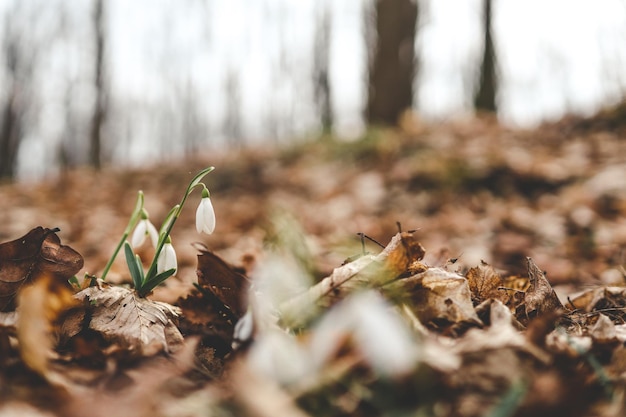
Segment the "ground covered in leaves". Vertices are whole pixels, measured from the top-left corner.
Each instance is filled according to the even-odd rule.
[[[71,171],[43,183],[1,185],[0,244],[0,414],[10,415],[257,416],[433,415],[437,416],[624,415],[626,379],[626,269],[626,132],[619,108],[588,119],[570,119],[532,131],[511,131],[486,118],[430,126],[408,116],[396,130],[372,130],[356,141],[325,138],[285,148],[199,156],[194,160],[139,170]],[[210,164],[217,169],[206,177],[218,220],[213,236],[196,235],[193,207],[186,207],[171,236],[179,258],[179,272],[145,299],[133,292],[123,255],[114,265],[105,282],[97,279],[124,230],[139,190],[144,190],[149,217],[159,223],[182,194],[192,175]],[[144,261],[151,257],[149,244],[137,249]],[[65,284],[75,273],[80,280],[74,288]]]

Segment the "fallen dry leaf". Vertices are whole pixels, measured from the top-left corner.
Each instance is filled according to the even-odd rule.
[[[492,266],[481,260],[481,264],[469,270],[466,275],[474,304],[477,305],[489,298],[497,299],[501,300],[502,294],[500,288],[502,285],[502,279]]]
[[[53,379],[49,371],[48,362],[52,356],[55,339],[53,331],[62,312],[66,311],[76,304],[72,291],[55,278],[47,274],[43,274],[33,283],[22,288],[19,293],[18,301],[17,335],[19,343],[19,348],[22,359],[27,366],[49,380]]]
[[[604,344],[611,343],[619,341],[618,340],[617,330],[615,324],[611,321],[609,317],[603,314],[599,314],[599,316],[595,324],[589,330],[590,335],[595,343],[599,343]]]
[[[133,291],[126,288],[111,285],[98,280],[98,285],[84,290],[75,294],[75,298],[88,304],[91,318],[87,327],[102,334],[106,339],[123,347],[136,351],[138,355],[150,356],[162,351],[169,352],[175,351],[183,342],[183,338],[172,319],[178,316],[180,309],[166,303],[155,301],[140,297]]]
[[[83,265],[83,259],[81,255],[70,247],[65,245],[61,245],[60,240],[56,233],[59,229],[50,229],[38,227],[18,239],[0,244],[0,311],[10,311],[16,308],[15,297],[20,288],[25,284],[36,279],[42,273],[60,281],[66,281],[79,271]]]
[[[183,299],[179,299],[176,303],[182,311],[179,323],[179,328],[184,335],[197,335],[201,337],[203,346],[215,349],[216,354],[221,357],[230,352],[233,339],[234,325],[233,321],[215,306],[214,300],[208,298],[204,293],[195,292]]]
[[[424,249],[418,241],[414,232],[403,232],[395,234],[388,245],[378,255],[366,254],[353,261],[334,269],[331,274],[305,292],[282,303],[278,308],[282,315],[293,327],[305,322],[320,307],[329,307],[358,289],[373,287],[379,287],[395,279],[405,273],[422,259],[425,253]]]
[[[186,335],[197,335],[201,337],[203,347],[212,348],[217,356],[222,357],[231,351],[234,327],[236,323],[246,311],[248,302],[247,297],[249,286],[249,279],[237,268],[230,265],[217,255],[207,249],[203,244],[193,244],[201,252],[197,255],[198,265],[196,273],[198,277],[198,291],[194,291],[186,297],[179,299],[176,303],[182,310],[179,326],[180,330]]]
[[[556,293],[546,278],[544,272],[538,268],[538,267],[530,257],[527,257],[527,261],[529,280],[530,285],[524,296],[525,312],[527,318],[531,318],[544,313],[550,313],[563,308],[563,306]]]
[[[626,322],[626,288],[620,287],[609,286],[607,287],[601,287],[590,289],[570,299],[568,304],[576,310],[580,310],[587,313],[596,312],[601,312],[609,317],[617,323],[621,324]]]
[[[179,400],[171,391],[173,385],[180,384],[182,375],[194,368],[194,354],[197,344],[196,340],[190,339],[177,352],[170,356],[153,356],[135,364],[133,368],[122,371],[116,375],[122,382],[122,389],[114,384],[103,386],[96,390],[72,392],[62,406],[62,411],[59,415],[74,417],[90,416],[95,417],[122,416],[161,416],[186,415],[182,409],[178,408],[173,413],[164,413],[163,408],[177,404]]]
[[[211,301],[215,304],[215,309],[231,312],[235,319],[240,318],[245,312],[247,308],[247,302],[246,298],[249,281],[247,277],[230,265],[217,255],[203,247],[195,246],[199,249],[197,273],[199,286],[207,290],[216,297]]]
[[[472,302],[470,289],[466,278],[455,273],[439,268],[429,268],[424,272],[396,281],[385,287],[385,291],[407,303],[422,323],[427,324],[446,325],[464,322],[469,324],[482,325],[481,321],[477,315]]]

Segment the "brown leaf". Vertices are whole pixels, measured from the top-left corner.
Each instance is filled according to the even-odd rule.
[[[17,331],[20,353],[25,364],[30,368],[50,380],[52,376],[49,370],[48,364],[52,353],[54,338],[52,332],[57,326],[57,322],[61,313],[67,310],[76,304],[73,294],[69,287],[65,286],[54,277],[48,274],[42,274],[32,285],[28,285],[21,289],[18,296],[19,304],[18,308]]]
[[[455,273],[439,268],[430,268],[424,272],[395,282],[384,288],[394,296],[399,296],[410,301],[410,306],[423,324],[432,323],[456,323],[465,322],[475,324],[482,324],[475,311],[472,301],[467,279]]]
[[[622,287],[601,287],[590,289],[571,299],[569,304],[573,309],[580,310],[587,312],[598,311],[604,312],[615,320],[625,322],[626,318],[625,308],[626,306],[626,288]]]
[[[525,310],[526,317],[528,318],[545,313],[552,312],[563,308],[563,306],[551,285],[546,278],[544,272],[538,268],[538,267],[530,257],[527,257],[528,272],[529,278],[529,287],[524,296]]]
[[[151,300],[137,296],[135,292],[123,287],[112,286],[98,280],[98,286],[88,288],[76,294],[74,298],[86,302],[90,305],[91,317],[89,328],[102,334],[106,339],[123,347],[136,351],[139,355],[150,356],[162,351],[171,352],[178,348],[183,341],[182,336],[171,319],[177,316],[179,312],[177,308],[166,303]]]
[[[183,299],[179,299],[176,303],[182,310],[179,326],[180,330],[186,335],[199,335],[202,339],[203,346],[213,348],[218,356],[222,356],[231,351],[231,345],[233,340],[234,322],[218,310],[213,302],[206,297],[205,294],[195,292]]]
[[[595,324],[589,331],[590,335],[595,342],[593,343],[608,344],[619,341],[618,340],[616,327],[609,317],[603,314],[599,314],[598,319]]]
[[[247,309],[247,301],[246,296],[249,285],[249,279],[236,268],[230,265],[217,255],[207,249],[204,245],[196,244],[195,247],[199,250],[197,271],[199,292],[193,292],[184,299],[179,299],[176,304],[182,308],[182,316],[180,322],[180,328],[186,334],[200,335],[204,346],[212,347],[218,356],[223,356],[230,351],[233,338],[234,325]]]
[[[332,273],[303,293],[285,301],[278,308],[282,316],[292,326],[301,325],[313,316],[319,307],[329,307],[357,289],[372,287],[380,287],[414,269],[421,270],[423,266],[416,266],[423,257],[425,252],[423,247],[417,240],[414,232],[402,232],[394,235],[388,245],[378,255],[366,254],[353,261],[334,269]]]
[[[66,281],[80,270],[83,266],[83,259],[81,255],[68,246],[60,245],[60,240],[55,233],[59,229],[49,229],[38,226],[22,237],[13,241],[0,244],[0,311],[10,311],[15,309],[15,297],[18,291],[25,283],[35,280],[38,276],[45,274],[60,281]]]
[[[198,266],[197,273],[199,285],[204,289],[209,291],[216,298],[212,301],[218,310],[227,310],[233,314],[238,319],[244,314],[247,308],[247,304],[246,295],[249,284],[248,278],[215,254],[205,248],[199,247],[200,253],[198,256]]]
[[[207,402],[189,402],[190,396],[194,395],[194,391],[188,383],[183,385],[184,381],[183,376],[194,368],[195,351],[197,347],[196,340],[187,340],[185,344],[171,356],[160,355],[135,361],[130,368],[120,367],[106,384],[101,384],[95,389],[73,389],[68,393],[67,400],[62,404],[63,408],[57,415],[70,416],[108,417],[113,416],[131,416],[135,417],[150,416],[181,415],[196,415],[203,412],[197,410],[204,410],[203,406],[208,403],[211,398],[210,394],[203,392],[199,392]],[[181,386],[179,395],[173,395],[172,391]],[[123,381],[121,387],[115,383],[115,379]],[[191,403],[193,410],[188,412]]]
[[[396,245],[392,246],[391,243],[384,249],[388,252],[386,263],[388,268],[397,270],[400,273],[404,272],[415,264],[422,260],[425,254],[425,249],[418,240],[415,232],[399,232],[399,238],[400,248]]]
[[[505,303],[506,301],[502,300],[503,294],[499,289],[502,285],[502,279],[492,266],[481,260],[481,265],[471,268],[466,275],[474,304],[477,305],[489,298],[497,299]]]

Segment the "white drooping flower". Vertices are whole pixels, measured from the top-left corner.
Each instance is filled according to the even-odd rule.
[[[400,316],[394,313],[386,302],[379,294],[372,291],[367,291],[362,293],[352,295],[344,300],[328,312],[320,321],[314,329],[310,344],[311,361],[317,363],[319,368],[334,355],[340,347],[339,343],[347,337],[351,338],[355,346],[361,353],[369,364],[382,376],[391,377],[406,375],[415,367],[421,355],[422,345],[414,340],[411,332]]]
[[[131,245],[135,248],[140,247],[144,243],[146,236],[149,236],[153,247],[156,247],[158,242],[158,232],[153,224],[149,220],[147,212],[144,210],[142,210],[141,219],[135,228],[131,240]]]
[[[202,198],[196,212],[196,229],[198,233],[212,234],[215,228],[216,221],[215,214],[208,190],[205,187],[202,192]]]
[[[166,243],[163,246],[158,258],[157,263],[157,273],[161,273],[171,269],[177,269],[177,259],[175,251],[171,243],[171,239],[168,235]]]

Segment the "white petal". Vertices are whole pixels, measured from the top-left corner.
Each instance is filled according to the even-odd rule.
[[[246,357],[248,365],[257,372],[274,381],[286,386],[307,380],[311,380],[317,372],[309,358],[308,352],[298,341],[295,336],[286,333],[275,329],[271,329],[260,337],[252,346],[251,350]]]
[[[137,225],[133,233],[131,240],[131,246],[135,248],[139,247],[144,243],[146,234],[146,222],[145,220],[141,220]]]
[[[216,221],[215,216],[214,210],[210,198],[204,197],[201,201],[197,209],[196,214],[196,229],[198,233],[212,234],[215,228]]]
[[[203,229],[203,207],[202,202],[201,202],[198,207],[196,213],[196,227],[197,233],[202,233]]]
[[[391,377],[405,375],[413,369],[418,360],[421,353],[421,345],[417,344],[407,326],[401,318],[391,310],[383,298],[377,293],[370,291],[350,296],[328,312],[316,326],[310,344],[310,360],[320,367],[339,351],[341,346],[340,341],[351,335],[356,348],[360,351],[368,362],[379,374]]]
[[[158,243],[158,241],[159,235],[157,230],[153,224],[148,220],[146,220],[147,228],[147,233],[151,239],[151,243],[155,249]]]
[[[157,273],[161,273],[170,269],[177,269],[177,260],[175,251],[173,247],[170,243],[166,243],[163,247],[157,261]]]

